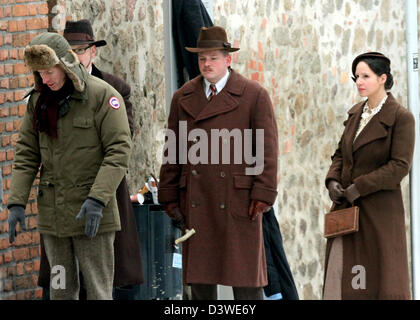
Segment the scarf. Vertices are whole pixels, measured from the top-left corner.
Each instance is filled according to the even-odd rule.
[[[74,90],[73,83],[68,78],[61,89],[56,91],[52,91],[45,85],[43,85],[40,91],[41,93],[36,103],[33,121],[33,128],[40,132],[44,132],[51,137],[56,139],[58,138],[57,129],[57,125],[58,119],[62,117],[68,113],[70,106],[68,102]]]

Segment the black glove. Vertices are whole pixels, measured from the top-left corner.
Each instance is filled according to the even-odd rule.
[[[99,203],[99,202],[92,199],[88,197],[83,204],[80,211],[76,217],[77,220],[79,220],[85,216],[86,216],[85,233],[87,237],[93,238],[96,234],[99,228],[100,221],[102,217],[102,211],[105,206]]]
[[[25,209],[23,206],[19,205],[13,205],[13,206],[9,208],[9,216],[8,220],[9,226],[9,242],[13,244],[16,234],[17,236],[16,225],[17,227],[17,222],[20,222],[22,230],[26,231],[25,216]]]
[[[337,204],[341,204],[342,202],[342,200],[340,199],[344,198],[344,190],[340,183],[334,180],[330,180],[328,184],[329,195],[331,200],[335,203]]]

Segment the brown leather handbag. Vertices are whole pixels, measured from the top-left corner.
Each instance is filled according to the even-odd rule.
[[[352,205],[352,207],[347,208],[335,211],[332,211],[336,205],[334,203],[331,209],[325,216],[324,221],[324,238],[332,238],[336,237],[357,232],[359,228],[359,207]]]

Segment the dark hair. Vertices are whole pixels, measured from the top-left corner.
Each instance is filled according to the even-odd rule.
[[[377,76],[382,76],[380,75],[384,74],[388,77],[385,83],[385,90],[390,90],[394,84],[393,77],[390,71],[390,66],[389,61],[380,57],[364,57],[357,61],[357,64],[361,62],[362,61],[366,63],[369,67]],[[355,83],[357,79],[354,71],[353,74],[354,75],[352,78]]]

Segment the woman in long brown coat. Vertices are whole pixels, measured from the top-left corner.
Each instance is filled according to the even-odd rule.
[[[327,242],[324,288],[324,299],[410,299],[407,251],[404,212],[400,182],[409,172],[412,160],[414,145],[414,116],[397,102],[391,93],[387,93],[394,83],[390,70],[390,60],[379,52],[368,52],[355,58],[352,65],[353,79],[356,83],[360,96],[368,98],[349,109],[348,118],[344,123],[345,127],[338,148],[332,158],[332,163],[325,181],[330,197],[334,201],[336,210],[351,206],[352,202],[360,208],[359,223],[359,232],[335,238]]]

